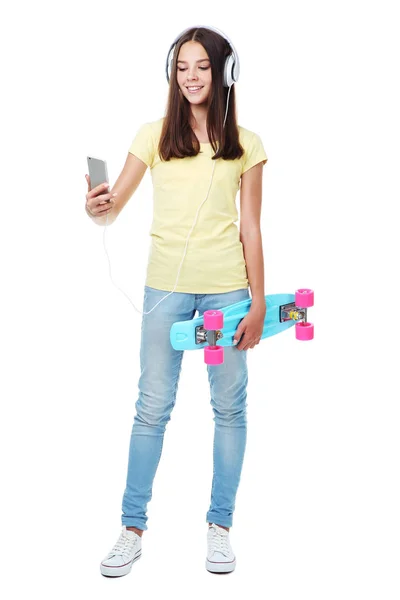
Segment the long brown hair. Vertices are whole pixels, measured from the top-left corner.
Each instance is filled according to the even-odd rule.
[[[194,27],[187,31],[177,42],[174,49],[174,57],[172,62],[167,103],[158,149],[161,160],[168,161],[173,157],[180,158],[197,155],[200,151],[200,144],[190,124],[191,111],[189,102],[183,95],[176,80],[177,60],[181,46],[188,41],[195,41],[200,43],[206,51],[210,60],[212,77],[212,83],[208,102],[207,125],[207,131],[210,142],[215,153],[213,159],[222,158],[228,160],[232,160],[242,157],[244,150],[239,141],[239,132],[237,122],[235,92],[235,84],[231,85],[229,103],[225,126],[223,125],[229,88],[223,86],[223,70],[226,57],[231,53],[231,48],[228,42],[218,33],[203,27]]]

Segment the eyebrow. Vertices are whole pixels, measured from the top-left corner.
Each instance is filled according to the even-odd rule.
[[[205,58],[203,59],[201,59],[196,61],[197,63],[205,61],[209,61],[211,59]],[[187,61],[179,60],[178,59],[177,63],[181,62],[182,63],[186,63],[187,65]]]

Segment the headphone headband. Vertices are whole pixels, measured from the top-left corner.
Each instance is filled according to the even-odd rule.
[[[230,46],[232,51],[230,55],[226,58],[224,66],[224,72],[223,83],[224,87],[229,87],[238,81],[239,73],[239,57],[230,39],[222,32],[216,28],[209,26],[200,25],[195,27],[208,29],[217,33],[227,41]],[[187,28],[179,34],[171,45],[167,55],[166,66],[166,73],[167,81],[169,84],[173,59],[173,49],[180,38],[188,31],[194,28],[193,26]]]

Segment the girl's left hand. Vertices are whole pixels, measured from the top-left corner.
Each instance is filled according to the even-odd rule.
[[[249,312],[242,320],[239,324],[234,336],[234,344],[238,342],[242,336],[243,336],[239,344],[235,347],[239,350],[244,350],[253,349],[255,345],[258,345],[260,341],[264,326],[264,322],[266,313],[266,309],[253,309],[251,307]]]

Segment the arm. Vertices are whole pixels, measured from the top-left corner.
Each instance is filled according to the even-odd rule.
[[[262,197],[262,186],[263,164],[264,163],[260,162],[242,174],[241,180],[240,197],[240,240],[243,246],[248,278],[251,290],[252,300],[251,310],[259,310],[262,312],[266,309],[264,285],[264,266],[261,231],[260,224]]]
[[[133,154],[129,152],[124,166],[116,182],[110,191],[111,194],[117,192],[118,194],[114,199],[114,204],[111,210],[108,214],[107,225],[110,225],[114,222],[121,211],[138,187],[145,173],[147,166],[144,162]],[[106,215],[91,217],[94,222],[99,225],[106,225]]]

